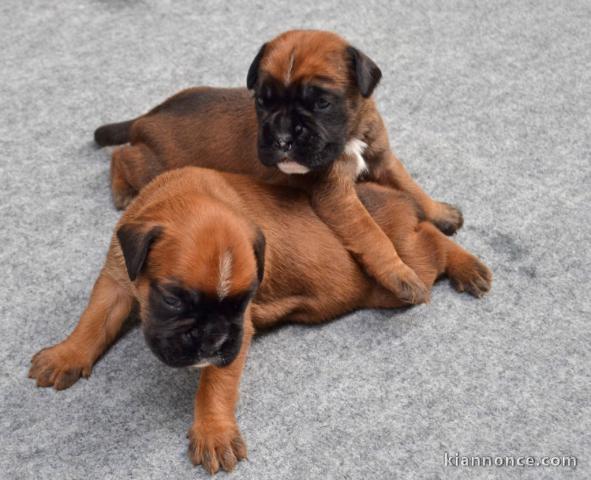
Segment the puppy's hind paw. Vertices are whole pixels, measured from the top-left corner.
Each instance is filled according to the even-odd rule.
[[[437,209],[435,213],[429,220],[443,233],[448,236],[455,234],[463,225],[464,221],[462,212],[458,207],[444,202],[437,202]]]
[[[485,264],[475,257],[470,255],[470,256],[458,264],[454,265],[449,268],[447,273],[453,287],[459,292],[467,292],[475,297],[480,298],[486,294],[491,289],[493,276],[491,271]]]
[[[112,194],[113,204],[117,210],[125,210],[129,204],[133,201],[135,197],[135,193],[131,191],[127,191],[117,192],[113,191]]]

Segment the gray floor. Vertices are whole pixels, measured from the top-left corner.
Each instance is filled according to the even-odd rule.
[[[590,298],[591,80],[591,5],[588,1],[442,2],[382,2],[299,1],[280,6],[264,3],[111,1],[55,2],[4,0],[0,6],[0,214],[0,316],[0,478],[37,478],[207,478],[203,471],[191,467],[184,452],[197,378],[193,372],[168,369],[149,353],[136,329],[123,338],[96,367],[91,378],[62,393],[37,388],[26,377],[30,356],[39,348],[60,340],[75,324],[101,264],[117,214],[111,204],[108,185],[108,152],[94,149],[91,131],[102,122],[123,119],[142,111],[181,88],[198,84],[243,85],[250,61],[262,41],[287,28],[305,26],[339,31],[377,61],[385,74],[377,98],[389,125],[393,146],[424,187],[436,197],[462,205],[467,223],[456,239],[483,258],[495,271],[494,291],[482,302],[456,294],[444,281],[435,288],[431,304],[403,312],[360,312],[319,328],[287,327],[255,341],[243,381],[239,418],[251,455],[230,477],[248,479],[591,478]],[[444,465],[444,453],[468,455],[575,455],[578,468],[455,468]]]

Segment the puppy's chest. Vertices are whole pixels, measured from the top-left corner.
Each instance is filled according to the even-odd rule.
[[[350,157],[354,171],[355,178],[358,179],[368,173],[369,169],[367,164],[363,155],[368,145],[362,140],[357,138],[353,138],[346,143],[344,152],[346,156]]]

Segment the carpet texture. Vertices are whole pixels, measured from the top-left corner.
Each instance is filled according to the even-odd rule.
[[[200,84],[223,86],[244,85],[247,68],[261,43],[283,30],[301,26],[338,31],[376,60],[385,74],[376,96],[388,125],[394,149],[428,193],[463,207],[466,223],[456,239],[490,265],[496,277],[491,294],[480,301],[455,293],[444,280],[435,287],[431,303],[408,311],[362,311],[317,328],[289,326],[255,340],[243,379],[238,419],[249,447],[249,459],[224,479],[288,479],[591,478],[591,301],[590,297],[591,187],[591,3],[587,1],[321,1],[274,2],[106,1],[55,2],[4,0],[0,5],[0,213],[0,316],[0,478],[118,479],[209,478],[200,468],[192,468],[187,458],[185,433],[192,420],[192,402],[198,379],[194,372],[167,368],[148,351],[138,330],[132,330],[97,364],[90,379],[62,392],[36,388],[27,376],[30,358],[38,349],[61,340],[75,326],[100,267],[118,214],[112,206],[109,189],[109,152],[92,145],[92,131],[103,122],[123,120],[147,109],[179,89]],[[459,455],[577,456],[577,469],[556,467],[446,467],[444,454]]]

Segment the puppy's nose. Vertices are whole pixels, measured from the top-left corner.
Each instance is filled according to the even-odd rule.
[[[293,137],[289,134],[286,133],[282,134],[277,134],[275,137],[274,146],[284,152],[287,152],[291,150],[293,146]]]

